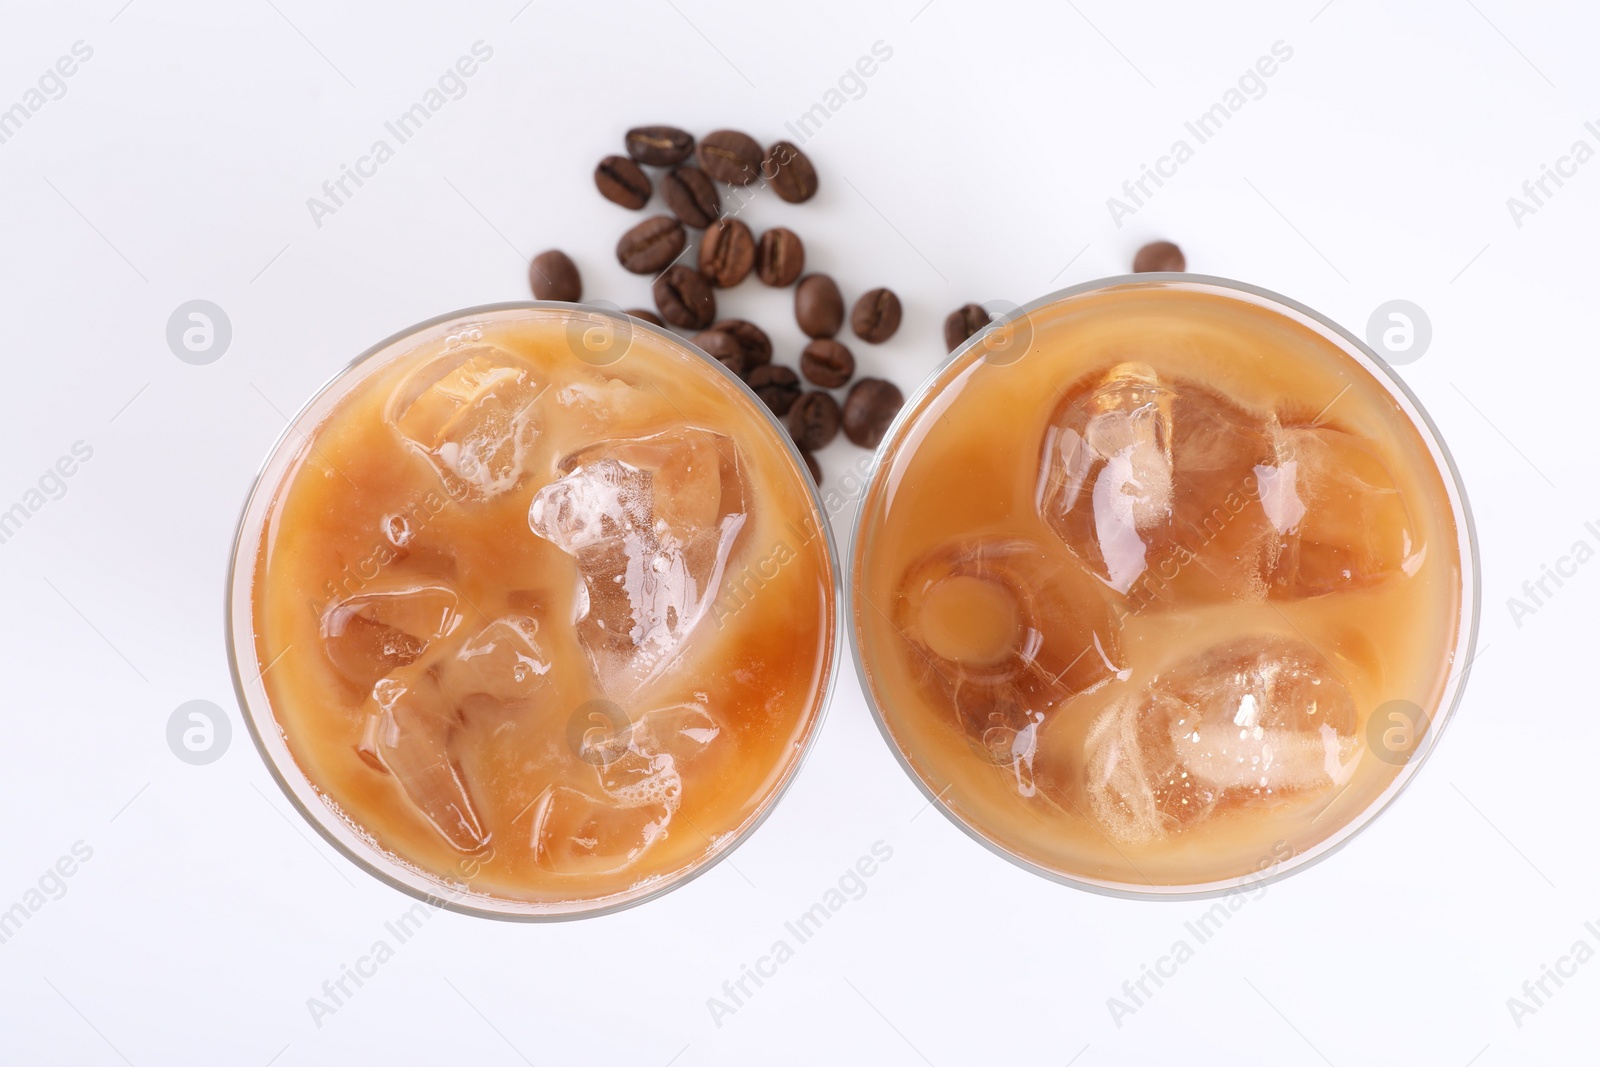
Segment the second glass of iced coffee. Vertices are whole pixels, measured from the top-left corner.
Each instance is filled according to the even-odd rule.
[[[1357,340],[1302,305],[1249,286],[1190,275],[1139,275],[1060,292],[1022,309],[971,341],[908,403],[883,443],[858,519],[849,574],[858,666],[886,739],[930,800],[978,840],[1030,869],[1084,887],[1121,894],[1174,896],[1216,893],[1302,866],[1336,848],[1394,798],[1431,749],[1461,692],[1476,624],[1475,559],[1467,501],[1439,436],[1403,383]]]

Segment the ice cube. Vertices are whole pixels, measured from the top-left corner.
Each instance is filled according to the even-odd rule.
[[[689,758],[699,753],[718,737],[722,729],[703,704],[697,703],[682,703],[648,711],[632,726],[632,742],[644,750],[670,754],[680,760]]]
[[[509,614],[493,620],[482,630],[464,642],[453,658],[442,664],[444,684],[454,698],[461,702],[474,695],[485,694],[507,705],[532,700],[540,690],[550,669],[550,658],[539,643],[539,621],[528,614]]]
[[[490,840],[479,818],[460,765],[451,753],[451,740],[461,720],[456,706],[440,688],[438,669],[419,665],[404,668],[378,681],[372,693],[379,711],[370,718],[361,756],[392,774],[407,798],[450,844],[464,853],[478,852]]]
[[[1123,841],[1148,841],[1183,832],[1220,813],[1247,807],[1267,808],[1289,798],[1342,785],[1353,771],[1360,752],[1354,699],[1336,672],[1316,650],[1299,639],[1258,635],[1219,646],[1158,675],[1144,693],[1124,697],[1103,710],[1085,741],[1086,785],[1093,812],[1110,833]]]
[[[532,839],[537,864],[556,873],[598,873],[622,870],[637,860],[647,848],[663,837],[683,798],[682,765],[704,751],[718,736],[721,728],[702,705],[690,703],[650,710],[619,730],[594,729],[583,735],[579,755],[595,769],[596,781],[592,791],[557,785],[547,789],[536,802]]]
[[[673,661],[714,600],[734,546],[746,521],[746,491],[735,444],[724,436],[689,426],[647,437],[603,442],[568,456],[558,465],[564,476],[539,490],[528,509],[531,531],[574,557],[578,568],[577,633],[608,696],[623,701],[647,684]]]
[[[451,634],[460,622],[457,596],[449,587],[439,584],[407,583],[380,590],[365,592],[335,601],[324,610],[320,627],[326,653],[338,674],[365,696],[376,682],[393,671],[416,661],[430,643]]]
[[[551,785],[535,800],[531,841],[535,863],[549,872],[567,875],[588,875],[609,873],[625,869],[664,834],[671,812],[665,805],[621,806],[613,801],[560,785]]]
[[[1270,577],[1273,597],[1304,597],[1365,585],[1397,572],[1411,573],[1420,562],[1420,552],[1406,504],[1388,468],[1371,446],[1349,432],[1327,427],[1288,427],[1276,432],[1274,463],[1256,469],[1262,488],[1260,501],[1280,539]]]
[[[528,451],[537,432],[533,404],[542,390],[527,366],[500,349],[484,344],[451,350],[422,366],[405,380],[390,400],[388,417],[401,435],[436,467],[450,496],[458,500],[487,500],[516,486],[524,475]]]
[[[1041,517],[1094,575],[1117,592],[1127,595],[1134,611],[1154,602],[1183,598],[1259,600],[1266,595],[1266,567],[1271,563],[1272,531],[1254,497],[1254,470],[1273,459],[1265,419],[1259,418],[1199,383],[1177,380],[1164,383],[1147,364],[1125,363],[1086,377],[1067,392],[1053,414],[1043,440],[1037,499]]]
[[[1048,714],[1066,698],[1098,687],[1123,671],[1118,629],[1105,596],[1069,564],[1060,565],[1041,545],[1018,539],[947,545],[912,565],[902,580],[892,613],[895,626],[911,645],[923,678],[949,703],[956,721],[993,761],[1012,770],[1022,795],[1033,795],[1032,766],[1038,730]]]
[[[676,812],[682,794],[681,764],[697,755],[719,735],[720,727],[702,705],[682,704],[647,712],[620,737],[594,751],[602,789],[609,796],[624,806],[661,804]]]
[[[560,423],[563,433],[593,437],[619,425],[634,426],[671,410],[657,391],[597,372],[580,374],[552,388],[551,421]]]
[[[1095,381],[1081,384],[1062,400],[1046,432],[1040,490],[1045,521],[1112,587],[1125,594],[1150,565],[1148,539],[1170,524],[1173,492],[1172,429],[1174,394],[1144,365],[1122,363]]]

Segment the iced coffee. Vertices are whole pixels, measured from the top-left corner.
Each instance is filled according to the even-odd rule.
[[[420,330],[358,363],[293,425],[245,514],[235,578],[235,649],[248,708],[273,767],[314,821],[358,860],[409,889],[476,910],[519,915],[568,914],[634,901],[699,870],[740,841],[791,777],[820,717],[834,658],[834,582],[826,531],[806,470],[765,410],[713,361],[626,317],[556,308],[496,310]]]
[[[1463,503],[1441,447],[1409,396],[1352,344],[1313,316],[1261,294],[1199,283],[1134,282],[1048,300],[973,341],[911,404],[884,450],[860,515],[853,568],[854,624],[864,679],[888,737],[928,795],[976,836],[1035,869],[1093,887],[1155,893],[1216,889],[1316,857],[1383,806],[1429,747],[1461,681],[1470,609],[1470,537]]]

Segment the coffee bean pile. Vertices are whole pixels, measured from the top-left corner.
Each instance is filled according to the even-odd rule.
[[[621,236],[615,250],[618,261],[631,273],[651,276],[654,311],[632,308],[626,313],[652,324],[692,331],[690,340],[741,378],[788,428],[818,482],[822,472],[813,455],[840,435],[865,448],[876,448],[904,400],[899,389],[885,380],[855,377],[856,357],[838,337],[845,323],[847,305],[837,283],[825,273],[804,274],[805,250],[801,237],[786,227],[774,227],[758,236],[740,219],[724,212],[722,186],[744,187],[761,181],[786,203],[804,203],[818,192],[818,175],[810,159],[793,143],[781,140],[766,148],[742,131],[718,130],[699,138],[672,126],[647,126],[627,131],[624,154],[606,156],[596,167],[593,180],[602,196],[627,209],[642,210],[658,188],[668,212],[644,219]],[[717,316],[717,290],[735,288],[752,275],[766,287],[793,288],[796,323],[810,340],[798,361],[799,371],[776,362],[768,333],[750,321]],[[849,327],[865,343],[880,344],[894,335],[901,321],[901,302],[891,290],[877,287],[861,296],[850,308]],[[581,278],[571,258],[556,249],[534,256],[528,278],[537,299],[577,302],[582,296]],[[683,261],[695,245],[695,266]],[[841,402],[832,391],[849,388]]]
[[[643,210],[657,187],[669,213],[649,216],[623,234],[614,249],[619,263],[631,273],[651,276],[655,312],[635,307],[626,313],[657,326],[692,331],[691,341],[741,379],[787,426],[816,481],[823,476],[814,454],[842,435],[861,448],[876,448],[905,401],[901,390],[886,379],[856,376],[855,355],[838,337],[846,322],[846,301],[836,281],[826,273],[805,273],[805,245],[788,227],[773,227],[757,237],[743,220],[724,213],[720,185],[742,187],[761,181],[786,203],[803,203],[817,194],[818,175],[810,159],[793,143],[779,140],[766,149],[744,132],[720,129],[699,138],[672,126],[645,126],[627,131],[624,155],[606,155],[595,168],[594,181],[602,196],[627,209]],[[753,274],[766,287],[793,288],[795,322],[809,339],[794,369],[776,362],[770,336],[752,321],[717,317],[717,290],[737,287]],[[894,291],[880,287],[861,294],[849,308],[849,328],[863,343],[887,342],[900,327],[903,306]],[[581,277],[571,258],[557,249],[536,254],[529,269],[530,286],[537,299],[576,302],[582,297]],[[950,352],[992,323],[989,313],[975,302],[954,310],[944,321],[944,339]],[[1134,271],[1184,271],[1183,253],[1168,241],[1142,247],[1135,260]],[[696,267],[681,261],[697,240]],[[847,389],[842,404],[832,391]],[[662,171],[654,181],[647,167]]]

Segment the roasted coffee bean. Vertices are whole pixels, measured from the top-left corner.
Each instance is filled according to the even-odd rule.
[[[889,339],[897,330],[902,318],[902,309],[898,297],[888,288],[877,288],[868,292],[858,299],[852,310],[851,317],[852,329],[858,337],[870,343],[881,343]]]
[[[581,278],[575,265],[566,254],[558,250],[548,250],[533,257],[529,270],[530,285],[535,298],[541,300],[576,302],[581,299]]]
[[[804,394],[797,399],[786,415],[786,423],[797,444],[804,450],[811,451],[823,448],[836,437],[840,429],[842,417],[839,404],[830,393],[822,391],[812,391]]]
[[[748,370],[745,381],[761,400],[778,416],[785,416],[799,397],[801,390],[798,377],[792,369],[777,364],[767,364]]]
[[[799,281],[795,295],[795,308],[796,320],[802,332],[813,338],[833,337],[842,325],[844,313],[842,297],[836,284],[830,276],[821,273],[807,275]]]
[[[953,351],[969,338],[980,331],[992,321],[988,312],[979,304],[969,303],[954,311],[944,321],[944,338],[948,351]]]
[[[688,158],[694,149],[695,143],[693,137],[685,131],[671,126],[648,126],[630,129],[625,136],[627,151],[634,160],[644,164],[656,166],[673,166]]]
[[[712,177],[732,185],[741,186],[751,183],[759,174],[763,156],[762,148],[754,139],[741,132],[729,130],[717,130],[703,137],[696,149],[696,159],[702,169]]]
[[[1144,245],[1137,253],[1134,259],[1133,268],[1135,273],[1156,272],[1182,272],[1186,270],[1186,259],[1180,248],[1170,241],[1158,241]]]
[[[650,180],[639,165],[626,156],[612,155],[604,158],[595,170],[594,179],[601,194],[609,200],[629,209],[638,209],[643,207],[650,197],[652,188]]]
[[[747,365],[742,346],[733,334],[714,327],[697,333],[692,339],[693,343],[737,375],[742,377],[746,371]]]
[[[799,203],[808,200],[818,191],[818,180],[816,172],[809,158],[795,145],[786,141],[779,141],[772,145],[765,154],[761,162],[762,173],[779,197],[788,203]]]
[[[705,172],[696,167],[687,166],[674,169],[661,179],[661,191],[668,208],[688,226],[701,230],[720,216],[720,194]]]
[[[852,387],[843,406],[842,417],[843,430],[849,440],[863,448],[876,448],[904,402],[903,394],[896,386],[886,380],[875,378],[863,378]]]
[[[641,320],[657,327],[664,327],[664,323],[656,313],[643,308],[632,308],[627,310],[623,313]]]
[[[823,483],[823,472],[817,459],[811,452],[801,449],[801,454],[809,472],[815,483],[819,486]]]
[[[653,287],[654,300],[663,319],[679,328],[700,330],[710,326],[716,316],[716,303],[714,291],[698,272],[681,263],[670,267],[655,280]]]
[[[755,324],[743,319],[725,319],[714,323],[712,329],[730,334],[737,340],[741,348],[747,370],[770,363],[772,358],[772,344],[767,334]]]
[[[800,371],[807,380],[820,387],[829,389],[841,387],[848,383],[855,370],[855,359],[847,347],[833,339],[821,338],[810,342],[803,351],[800,362]]]
[[[717,288],[730,288],[742,282],[754,266],[756,254],[755,240],[748,226],[738,219],[722,218],[711,223],[702,235],[699,253],[699,270]]]
[[[764,284],[774,287],[786,287],[797,279],[803,270],[805,257],[803,244],[797,235],[787,228],[777,227],[764,232],[760,239],[757,256],[757,275]]]
[[[627,271],[639,274],[655,274],[664,269],[676,259],[686,246],[687,235],[682,223],[669,215],[657,215],[643,221],[630,229],[620,238],[616,247],[617,258]]]

